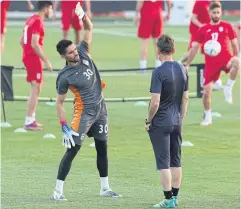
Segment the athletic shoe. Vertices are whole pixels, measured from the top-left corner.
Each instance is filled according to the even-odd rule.
[[[159,203],[155,205],[152,206],[155,208],[175,208],[175,204],[173,199],[168,200],[166,199],[165,199]]]
[[[100,192],[100,196],[107,197],[109,197],[118,198],[122,196],[120,195],[109,189],[110,190],[101,190]]]
[[[28,125],[25,125],[24,128],[26,130],[38,131],[42,130],[42,128],[38,126],[36,121],[34,121],[34,122]]]
[[[51,199],[59,201],[67,201],[67,200],[64,196],[64,195],[59,192],[60,191],[54,190],[52,195]]]
[[[179,202],[178,201],[178,196],[174,196],[172,197],[174,202],[175,206],[178,206]]]
[[[200,125],[203,126],[207,126],[212,124],[212,118],[211,116],[207,117],[204,112],[203,120]]]
[[[42,124],[37,121],[36,122],[37,126],[42,127],[43,127],[43,124]]]
[[[233,103],[232,98],[232,91],[230,87],[226,86],[225,86],[223,90],[224,90],[224,94],[226,102],[230,104],[232,104]]]
[[[212,124],[212,120],[210,119],[205,118],[201,123],[200,125],[203,126],[207,126]]]

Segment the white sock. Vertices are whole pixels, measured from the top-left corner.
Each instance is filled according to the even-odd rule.
[[[227,84],[228,87],[230,87],[231,91],[235,82],[235,80],[228,79]]]
[[[108,177],[100,177],[101,185],[101,190],[106,190],[110,189],[109,184]]]
[[[56,185],[55,189],[61,193],[62,195],[63,193],[63,189],[64,181],[60,180],[57,179],[56,184]]]
[[[35,118],[33,117],[26,116],[25,123],[25,125],[29,125],[35,121]]]
[[[33,118],[34,116],[34,119],[36,115],[35,111],[32,115]]]
[[[146,69],[147,67],[147,61],[145,60],[140,60],[140,69]]]
[[[205,109],[204,114],[205,112],[205,118],[209,118],[207,119],[211,118],[211,110],[207,110],[207,112]]]
[[[220,78],[215,82],[215,84],[222,85],[222,82]]]
[[[162,64],[160,60],[156,60],[156,67],[162,66],[160,65]]]

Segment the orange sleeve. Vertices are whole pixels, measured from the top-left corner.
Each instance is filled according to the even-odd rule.
[[[101,81],[101,86],[103,90],[106,86],[105,82],[102,80]]]

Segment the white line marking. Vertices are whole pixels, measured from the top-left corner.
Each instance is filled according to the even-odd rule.
[[[113,30],[103,29],[94,29],[93,32],[97,34],[102,34],[106,35],[119,36],[126,37],[137,38],[136,33],[128,32],[122,32]],[[185,38],[179,37],[178,35],[178,37],[174,35],[173,37],[175,40],[176,41],[188,43],[189,41]]]

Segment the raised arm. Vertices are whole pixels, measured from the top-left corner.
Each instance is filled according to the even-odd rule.
[[[83,19],[84,34],[84,38],[83,39],[86,43],[90,44],[92,40],[93,26],[93,25],[89,17],[85,15]]]
[[[85,13],[82,8],[79,2],[78,2],[75,9],[75,13],[79,18],[79,19],[83,21],[84,32],[84,36],[83,40],[88,44],[90,44],[92,40],[92,35],[93,25],[90,19],[86,14],[85,16]]]

